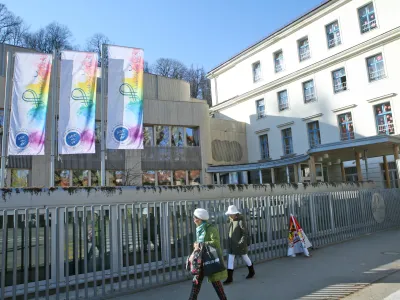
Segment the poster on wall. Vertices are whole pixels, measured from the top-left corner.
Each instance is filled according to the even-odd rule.
[[[106,142],[108,149],[143,149],[143,79],[144,53],[142,49],[113,46],[108,46],[108,81],[107,132]]]
[[[94,53],[79,52],[71,51],[61,51],[60,85],[59,112],[58,143],[59,154],[68,154],[95,153],[95,141],[96,137],[95,130],[96,96],[97,69],[98,55]]]
[[[20,53],[16,53],[15,58],[11,110],[8,155],[44,155],[45,139],[45,130],[50,81],[52,62],[52,55],[44,54]]]

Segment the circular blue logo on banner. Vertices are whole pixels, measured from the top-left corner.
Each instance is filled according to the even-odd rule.
[[[80,133],[75,131],[72,131],[68,133],[67,134],[65,137],[65,142],[68,146],[73,147],[77,146],[80,143],[81,137]]]
[[[16,145],[18,148],[23,149],[27,147],[29,143],[29,136],[25,133],[21,133],[17,134],[15,139]]]
[[[127,128],[122,126],[119,126],[115,128],[113,133],[114,139],[118,142],[123,142],[128,139],[129,132]]]

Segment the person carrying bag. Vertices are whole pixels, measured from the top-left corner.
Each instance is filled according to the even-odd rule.
[[[209,217],[208,211],[199,207],[194,212],[193,220],[196,225],[196,241],[194,244],[194,252],[188,260],[188,263],[193,265],[194,253],[201,253],[201,266],[199,274],[195,274],[192,284],[192,288],[189,300],[196,300],[200,291],[204,277],[207,276],[209,282],[211,282],[220,300],[227,300],[227,298],[221,281],[227,278],[227,274],[220,244],[220,237],[216,227],[208,223]]]

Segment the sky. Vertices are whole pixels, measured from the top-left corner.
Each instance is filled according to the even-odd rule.
[[[103,33],[116,45],[144,48],[145,60],[151,64],[158,58],[163,57],[177,59],[187,65],[203,66],[208,71],[227,60],[234,55],[321,3],[323,0],[283,0],[279,1],[263,0],[152,0],[31,0],[0,0],[13,13],[23,18],[33,31],[45,26],[49,23],[55,21],[68,26],[72,33],[74,38],[73,44],[84,46],[88,37],[96,33]]]

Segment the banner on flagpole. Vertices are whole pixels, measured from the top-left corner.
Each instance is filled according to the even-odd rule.
[[[290,218],[289,228],[288,247],[288,256],[295,257],[297,253],[303,253],[307,256],[309,256],[309,252],[308,250],[312,245],[295,217],[291,213]]]
[[[61,51],[60,87],[59,112],[58,146],[60,154],[95,153],[95,127],[96,97],[97,69],[98,55],[94,53],[90,53],[69,51]]]
[[[8,155],[44,155],[46,118],[52,62],[52,55],[47,54],[15,53],[14,76],[14,82],[12,94]]]
[[[107,117],[107,133],[106,142],[108,149],[143,149],[143,76],[144,54],[142,49],[120,47],[116,46],[108,46],[108,94]]]

